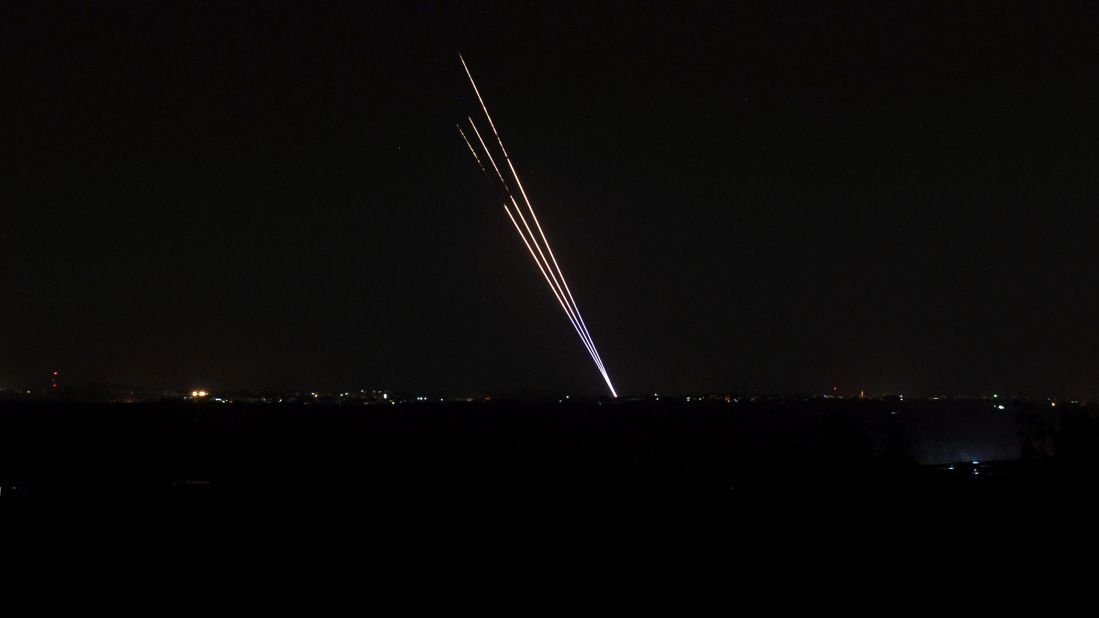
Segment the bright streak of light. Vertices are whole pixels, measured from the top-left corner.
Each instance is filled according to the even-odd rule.
[[[571,306],[563,300],[565,291],[557,281],[553,271],[529,225],[514,197],[476,125],[471,118],[467,118],[481,146],[494,169],[508,197],[514,206],[519,217],[526,229],[526,235],[513,219],[517,232],[526,245],[539,268],[556,296],[560,295],[558,299],[571,322],[576,322],[577,318]],[[609,382],[609,377],[585,325],[581,322],[576,328],[582,342],[588,350],[605,380]],[[512,214],[505,203],[505,210],[511,218]],[[530,242],[534,242],[534,249],[531,248]],[[610,387],[613,394],[614,389]]]
[[[527,237],[523,234],[515,218],[512,214],[506,203],[503,204],[506,213],[516,229],[550,288],[560,305],[565,312],[570,322],[580,337],[587,350],[594,360],[596,359],[596,352],[589,342],[585,339],[577,322],[569,311],[563,298],[553,284],[550,277],[542,263],[539,260]],[[597,361],[597,366],[601,374],[607,379],[606,372]]]
[[[462,129],[460,125],[456,125],[459,132],[463,140],[469,149],[479,167],[483,173],[487,173],[479,157]]]
[[[555,268],[562,281],[565,292],[573,308],[577,315],[582,326],[583,334],[581,336],[590,340],[590,333],[587,328],[585,323],[579,313],[578,307],[564,279],[562,271],[557,263],[547,239],[542,229],[535,213],[522,185],[518,175],[513,166],[485,103],[463,57],[460,54],[460,60],[493,132],[512,174],[533,218],[548,252],[549,252]],[[493,165],[496,170],[501,182],[507,191],[507,185],[493,160]],[[596,351],[595,360],[598,365],[602,366],[601,358]],[[608,386],[614,394],[614,389],[608,379]],[[482,146],[488,152],[483,140],[481,140]],[[475,132],[477,127],[473,125]],[[477,131],[479,139],[481,135]],[[520,218],[523,218],[520,210]],[[536,247],[539,244],[535,241]],[[473,120],[469,119],[471,124]],[[493,158],[489,155],[490,160]],[[550,270],[552,275],[553,269]],[[531,238],[534,238],[532,233]]]
[[[540,258],[540,263],[545,265],[549,273],[550,285],[555,289],[555,293],[560,292],[563,298],[564,294],[558,281],[550,264],[536,238],[513,195],[509,193],[509,197],[520,219]],[[564,309],[571,319],[575,319],[574,314],[569,306],[565,303]],[[582,331],[580,337],[584,338]]]
[[[509,192],[509,197],[523,225],[541,260],[535,257],[535,261],[539,263],[539,269],[544,264],[549,273],[547,280],[556,295],[558,295],[563,308],[571,321],[578,324],[577,328],[578,334],[589,351],[600,372],[610,387],[609,377],[594,344],[582,323],[577,318],[575,307],[571,307],[565,299],[565,293],[557,279],[536,238],[513,195]],[[615,390],[611,386],[612,394]]]
[[[463,67],[486,116],[505,158],[508,158],[507,152],[501,140],[489,113],[487,107],[465,62],[463,57],[459,55]]]
[[[529,234],[530,242],[534,242],[534,247],[537,251],[537,256],[532,249],[532,255],[541,270],[543,263],[548,272],[547,276],[544,269],[543,273],[555,294],[560,293],[562,297],[566,297],[566,291],[557,280],[553,270],[524,215],[493,157],[477,127],[471,118],[467,118],[481,146],[494,169],[505,191],[515,208],[520,220],[526,230],[526,236],[517,224],[517,231],[526,243]],[[563,308],[571,321],[579,321],[578,334],[589,351],[601,374],[605,376],[605,380],[613,393],[615,392],[609,381],[609,377],[601,358],[596,349],[585,324],[576,312],[574,299],[571,306],[568,301],[562,303]],[[567,293],[567,298],[571,299],[571,293]],[[558,266],[558,275],[560,275],[560,270]]]
[[[529,236],[529,241],[505,203],[505,210],[551,288],[582,341],[587,348],[613,396],[617,395],[584,321],[580,315],[578,306],[565,281],[563,274],[517,173],[464,58],[460,54],[460,60],[513,177],[518,187],[542,240],[540,244],[532,231],[489,150],[472,119],[467,117],[479,141],[522,222]],[[545,245],[550,258],[546,258],[540,245]],[[538,255],[531,249],[530,242],[533,242]]]
[[[505,211],[543,276],[560,305],[585,346],[593,360],[597,364],[597,368],[606,381],[610,378],[599,361],[595,350],[589,339],[585,338],[580,326],[570,311],[559,291],[554,286],[546,269],[540,261],[526,236],[524,235],[506,203],[504,205]]]
[[[486,155],[494,169],[505,191],[510,195],[510,190],[499,169],[490,151],[487,147],[475,123],[467,117],[467,118]]]
[[[587,333],[587,327],[579,313],[578,305],[575,302],[564,278],[563,273],[558,265],[549,243],[531,204],[527,196],[517,173],[509,158],[507,162],[510,169],[522,196],[534,221],[536,226],[557,271],[565,290],[584,329]],[[601,363],[601,357],[597,362]],[[612,392],[615,390],[611,387]]]
[[[556,296],[560,294],[559,301],[571,322],[577,322],[577,317],[569,304],[563,300],[566,292],[557,281],[554,273],[524,215],[502,174],[475,123],[468,116],[467,119],[488,159],[496,172],[505,192],[515,208],[516,213],[526,229],[526,235],[516,222],[515,226],[518,233],[531,252],[533,258]],[[581,321],[576,331],[591,355],[598,369],[610,386],[609,377],[585,325]],[[505,203],[505,210],[511,218],[511,213]],[[531,248],[530,242],[534,242],[534,249]]]

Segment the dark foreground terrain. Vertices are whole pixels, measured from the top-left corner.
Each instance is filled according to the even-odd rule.
[[[258,406],[208,403],[98,404],[7,402],[0,408],[0,537],[7,546],[89,549],[128,547],[215,553],[255,547],[356,548],[365,555],[412,554],[428,557],[451,551],[536,556],[557,552],[577,556],[698,556],[786,568],[793,564],[827,566],[852,556],[875,568],[955,572],[1007,564],[1034,567],[1068,554],[1090,556],[1099,525],[1095,411],[1082,406],[1053,416],[1028,404],[997,411],[986,401],[952,402],[835,401],[679,402],[532,404],[493,402],[375,406]],[[976,450],[1014,456],[999,461],[940,460],[971,442]]]

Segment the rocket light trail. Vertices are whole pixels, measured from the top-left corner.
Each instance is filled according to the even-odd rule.
[[[544,253],[522,211],[501,174],[476,125],[472,120],[467,118],[492,164],[504,189],[512,203],[526,231],[525,236],[516,223],[517,230],[542,273],[554,294],[558,299],[567,316],[577,332],[600,372],[614,396],[617,397],[604,366],[601,358],[582,319],[578,320],[579,316],[578,310],[575,306],[574,299],[571,305],[563,299],[567,294],[557,280],[559,276],[564,281],[558,265],[556,275]],[[548,242],[538,225],[544,243],[549,251]],[[534,214],[529,201],[525,199],[533,218]],[[530,246],[530,242],[534,244],[537,256]],[[504,204],[510,218],[511,216],[510,209],[509,211]],[[514,168],[510,167],[514,176],[515,174]],[[555,259],[553,265],[557,267]],[[511,166],[510,160],[506,161]],[[526,241],[529,235],[530,241]],[[571,293],[567,296],[571,298]]]
[[[456,125],[460,134],[470,151],[481,170],[483,172],[487,173],[477,154],[460,125]]]
[[[495,138],[503,158],[534,224],[534,229],[530,225],[492,153],[472,118],[467,118],[481,148],[496,173],[502,189],[515,211],[514,215],[506,200],[503,206],[508,217],[590,356],[612,395],[618,397],[609,375],[579,309],[545,233],[529,199],[481,94],[463,57],[458,56]],[[460,125],[459,132],[483,173],[485,169],[475,149]]]
[[[564,286],[566,291],[568,291],[568,287],[564,279],[563,273],[560,269],[553,254],[552,249],[539,222],[531,204],[527,196],[517,173],[509,158],[507,160],[508,165],[524,200],[527,205],[536,226],[557,271]],[[573,305],[578,318],[579,316],[579,309],[572,297],[571,292],[568,293],[569,298]],[[584,327],[585,333],[587,333],[586,325]],[[601,358],[597,360],[601,365]],[[583,325],[583,321],[580,317],[581,324]],[[597,351],[595,356],[599,357]]]
[[[611,392],[612,396],[618,397],[603,362],[587,329],[586,323],[582,321],[575,303],[575,299],[571,297],[571,289],[567,292],[562,288],[563,277],[559,265],[550,263],[545,254],[551,250],[547,247],[544,251],[521,208],[518,204],[503,178],[498,173],[498,177],[522,224],[521,229],[509,210],[506,211],[513,224],[539,269],[569,321],[577,333]],[[532,210],[527,198],[528,210]],[[543,237],[545,232],[539,232]],[[547,238],[543,243],[549,243]],[[526,234],[522,233],[525,227]],[[554,255],[551,259],[556,261]],[[484,148],[488,146],[482,143]]]
[[[459,57],[467,76],[482,108],[504,156],[506,158],[508,157],[506,149],[504,146],[485,103],[463,57],[460,54]]]
[[[567,290],[567,282],[564,287],[557,281],[559,277],[564,284],[563,275],[538,221],[531,205],[523,189],[514,168],[505,152],[505,158],[513,175],[523,192],[523,196],[549,253],[553,262],[552,268],[535,236],[502,175],[491,153],[472,119],[467,117],[481,145],[494,168],[503,188],[515,207],[516,211],[537,251],[536,255],[529,242],[505,203],[505,210],[539,268],[569,320],[574,327],[612,393],[617,398],[616,393],[588,330],[580,315],[574,299],[571,294],[571,290]],[[497,140],[503,150],[502,141],[496,132]],[[487,109],[482,102],[482,106],[487,115]],[[565,301],[566,295],[570,302]],[[556,275],[553,268],[556,267]],[[547,268],[549,272],[547,277]]]
[[[509,193],[509,197],[527,233],[525,236],[522,231],[516,223],[516,228],[539,268],[543,273],[554,294],[559,300],[569,319],[574,325],[582,341],[602,374],[607,375],[601,359],[586,329],[577,319],[578,315],[573,307],[564,300],[565,293],[554,274],[554,272],[545,256],[513,195]],[[505,208],[510,218],[512,215],[505,202]],[[531,249],[529,238],[534,243],[535,249]],[[548,269],[549,275],[545,274]]]
[[[566,296],[566,292],[557,281],[549,262],[546,258],[526,219],[516,201],[500,171],[491,152],[484,141],[478,128],[473,120],[467,116],[467,119],[488,159],[496,172],[501,184],[511,201],[531,240],[537,250],[537,256],[526,237],[516,222],[517,231],[530,251],[533,258],[545,277],[555,296],[559,296],[559,301],[569,318],[570,322],[577,322],[579,316],[570,305],[560,299]],[[609,381],[601,359],[581,318],[577,331],[601,373]],[[513,216],[505,203],[505,209],[509,217]],[[571,292],[567,295],[571,300]],[[545,272],[549,268],[549,275]]]
[[[597,360],[597,354],[594,349],[592,344],[585,338],[580,326],[572,316],[563,298],[554,287],[549,275],[537,257],[527,238],[523,233],[511,212],[506,203],[503,204],[506,213],[513,224],[546,281],[549,285],[560,305],[565,311],[572,325],[582,340],[589,353],[596,362],[599,369],[605,380],[609,379],[601,363]]]
[[[467,117],[473,130],[492,165],[504,189],[512,203],[526,231],[526,236],[516,223],[505,203],[505,210],[515,224],[517,232],[523,240],[554,294],[564,296],[565,292],[557,282],[552,269],[547,274],[546,270],[550,266],[528,223],[502,175],[491,153],[472,119]],[[579,335],[602,372],[602,363],[586,331],[578,330]],[[577,321],[569,305],[560,300],[559,301],[571,321]],[[535,244],[533,250],[527,239],[527,235]]]
[[[505,204],[505,210],[515,225],[517,232],[523,240],[554,294],[559,297],[559,301],[571,322],[576,322],[576,318],[571,307],[560,298],[564,296],[565,292],[557,282],[552,269],[547,274],[546,270],[550,265],[544,254],[522,212],[501,173],[491,153],[472,119],[467,118],[486,155],[497,174],[502,186],[510,199],[531,240],[535,243],[537,254],[516,222]],[[585,346],[604,375],[605,371],[600,358],[589,335],[578,327],[578,332]]]
[[[510,191],[491,153],[484,141],[476,125],[468,116],[467,118],[474,133],[482,147],[482,148],[494,169],[505,191],[510,195]]]
[[[536,216],[515,169],[505,148],[485,103],[461,54],[460,60],[493,132],[511,172],[516,181],[525,202],[538,229],[543,241],[564,286],[562,294],[566,293],[582,326],[581,338],[587,340],[586,344],[593,348],[593,359],[603,372],[602,360],[597,351],[594,351],[594,345],[583,319],[579,315],[579,310],[563,276],[562,272],[553,255],[552,250]],[[474,122],[467,115],[467,119],[470,123],[489,159],[497,173],[499,179],[505,190],[514,203],[514,199],[509,188],[479,132]],[[526,227],[526,221],[517,205],[516,210]],[[540,255],[542,250],[535,239],[535,246],[539,248]],[[528,226],[527,230],[533,240],[533,235]],[[614,394],[614,389],[610,384],[608,379],[608,385]],[[549,270],[552,278],[553,270]],[[541,257],[545,262],[545,255]],[[556,280],[552,283],[556,285]],[[560,285],[555,286],[560,289]]]

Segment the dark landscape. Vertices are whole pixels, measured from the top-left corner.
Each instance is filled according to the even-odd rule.
[[[229,404],[171,401],[129,404],[10,401],[0,406],[0,532],[6,541],[38,546],[196,548],[226,550],[251,546],[369,546],[379,551],[475,546],[483,550],[521,550],[530,559],[547,549],[629,547],[632,551],[715,552],[732,550],[776,562],[792,551],[803,560],[828,560],[838,552],[860,551],[863,560],[901,568],[936,567],[970,559],[990,567],[999,560],[1036,560],[1094,541],[1099,407],[1013,400],[1001,411],[993,399],[891,400],[765,398],[732,398],[523,403],[487,401],[385,405]],[[952,434],[968,445],[984,441],[986,452],[1015,453],[1010,460],[952,460],[926,443],[943,444]]]
[[[200,611],[266,614],[254,605],[300,590],[313,597],[307,610],[272,614],[321,615],[307,577],[352,593],[347,611],[389,614],[368,588],[388,588],[369,568],[410,587],[399,602],[436,598],[453,614],[480,613],[440,592],[442,582],[482,599],[501,599],[516,579],[541,588],[505,612],[518,617],[586,584],[612,599],[607,608],[579,602],[556,614],[614,616],[685,579],[667,616],[683,616],[693,590],[708,589],[739,613],[769,615],[797,602],[812,616],[850,613],[994,616],[1030,595],[1044,617],[1058,600],[1091,594],[1099,544],[1099,114],[1099,4],[974,2],[620,2],[103,0],[84,2],[0,1],[0,563],[51,588],[40,597],[1,577],[0,612],[13,600],[82,599],[59,571],[114,579],[101,589],[123,600],[144,589],[114,562],[171,587],[141,612],[155,617],[219,581],[239,593],[247,577],[273,570],[242,608],[211,601]],[[757,580],[771,584],[760,612],[742,600]],[[972,608],[947,599],[944,588],[962,589]]]

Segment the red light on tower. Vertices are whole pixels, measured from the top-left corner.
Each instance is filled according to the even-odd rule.
[[[59,376],[59,371],[53,370],[51,378],[51,389],[55,389],[59,388],[58,380]]]

